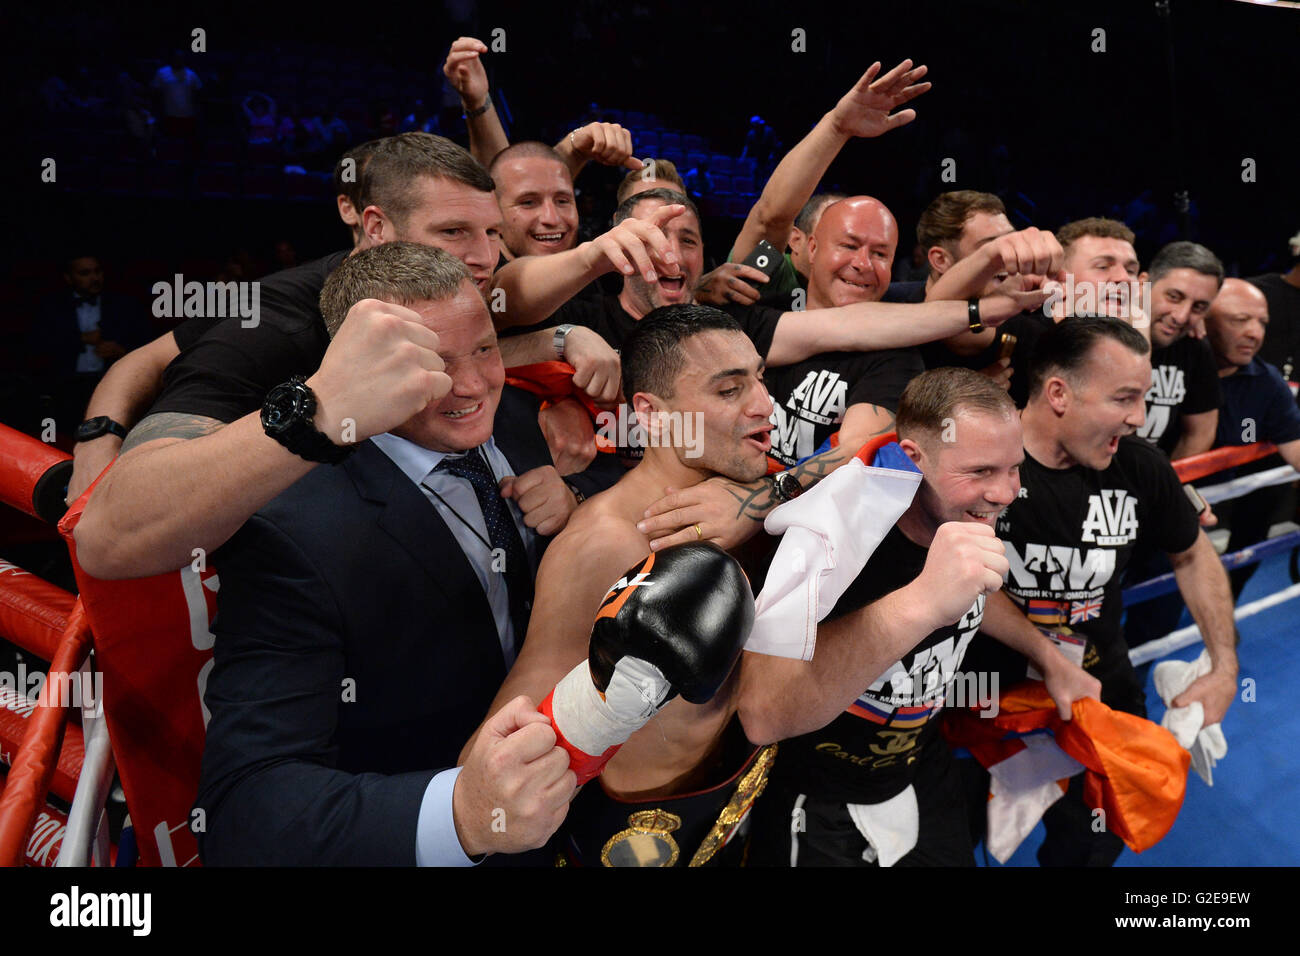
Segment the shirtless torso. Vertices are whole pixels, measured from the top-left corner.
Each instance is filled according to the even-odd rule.
[[[550,544],[536,581],[536,596],[528,636],[519,658],[489,711],[522,693],[539,702],[564,675],[587,656],[592,621],[606,593],[626,571],[650,553],[649,539],[635,528],[647,505],[664,494],[653,470],[642,465],[628,474],[613,488],[591,499],[574,512],[563,532]],[[676,697],[640,731],[633,735],[605,768],[602,779],[607,791],[624,798],[648,798],[677,793],[691,786],[717,746],[735,709],[736,678],[734,673],[709,703],[696,706]]]

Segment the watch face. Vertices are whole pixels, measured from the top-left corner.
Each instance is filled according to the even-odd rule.
[[[98,437],[107,431],[107,424],[109,420],[106,416],[97,416],[86,421],[79,425],[77,430],[76,437],[78,441],[83,441]]]
[[[793,500],[803,493],[803,488],[794,477],[786,473],[779,473],[775,478],[779,498],[783,501]]]
[[[306,403],[306,395],[303,389],[290,385],[280,385],[270,392],[262,411],[262,421],[265,428],[271,431],[282,431],[298,421]]]

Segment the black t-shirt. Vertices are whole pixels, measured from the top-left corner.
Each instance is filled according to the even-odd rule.
[[[1251,278],[1247,280],[1263,292],[1268,303],[1269,323],[1263,344],[1257,356],[1260,360],[1278,367],[1286,380],[1295,380],[1297,373],[1296,367],[1300,360],[1300,289],[1289,283],[1278,272]]]
[[[318,305],[319,295],[327,277],[350,253],[340,252],[261,279],[258,324],[246,328],[240,318],[218,321],[188,346],[164,371],[163,390],[149,413],[172,412],[200,415],[228,423],[260,409],[269,390],[296,375],[309,376],[317,370],[330,341]]]
[[[1080,466],[1061,469],[1048,469],[1027,454],[1020,470],[1021,494],[998,519],[997,532],[1011,567],[1005,590],[1039,628],[1064,635],[1084,654],[1085,669],[1124,667],[1118,656],[1128,654],[1121,631],[1122,577],[1136,546],[1173,553],[1191,548],[1199,532],[1198,519],[1168,459],[1151,444],[1133,436],[1122,438],[1110,465],[1104,472]],[[1001,671],[1003,688],[1025,676],[1026,659],[982,634],[971,649],[967,664],[973,670]]]
[[[927,280],[913,280],[911,281],[892,281],[880,301],[900,303],[919,303],[925,301]]]
[[[1166,347],[1153,349],[1151,356],[1152,371],[1151,386],[1146,395],[1146,421],[1137,434],[1158,446],[1167,455],[1171,454],[1181,434],[1181,416],[1189,414],[1196,414],[1218,409],[1221,402],[1221,393],[1215,358],[1207,341],[1183,337]]]
[[[822,353],[794,365],[770,369],[765,373],[765,381],[774,403],[771,457],[788,468],[815,453],[831,434],[838,431],[847,408],[857,404],[879,405],[896,414],[899,399],[908,382],[924,370],[919,353],[913,348],[864,352],[840,352]]]
[[[920,348],[925,368],[958,367],[981,370],[991,365],[1000,358],[1007,336],[1015,336],[1010,356],[1012,375],[1008,392],[1018,408],[1023,408],[1027,402],[1028,396],[1030,357],[1041,335],[1053,325],[1053,320],[1039,309],[1023,312],[1010,318],[997,329],[992,343],[982,351],[971,356],[960,356],[950,351],[942,341],[927,343]]]
[[[850,803],[879,803],[903,791],[916,775],[918,762],[947,745],[937,737],[939,723],[937,719],[965,654],[982,621],[985,599],[982,595],[958,623],[934,631],[890,667],[841,714],[821,730],[782,742],[774,773],[815,798]],[[924,566],[928,550],[913,543],[896,526],[889,532],[827,618],[832,620],[863,607],[917,579]]]

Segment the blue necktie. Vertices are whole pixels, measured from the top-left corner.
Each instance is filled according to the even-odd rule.
[[[532,570],[521,538],[507,502],[501,495],[497,480],[479,450],[475,449],[460,458],[444,458],[435,469],[469,481],[478,501],[487,529],[494,562],[498,555],[504,555],[504,568],[511,619],[514,628],[516,648],[525,636],[534,591]]]

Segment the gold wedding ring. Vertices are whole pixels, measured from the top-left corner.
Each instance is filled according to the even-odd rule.
[[[697,540],[702,540],[702,531],[699,523],[697,521],[693,526],[696,531],[697,535]]]

